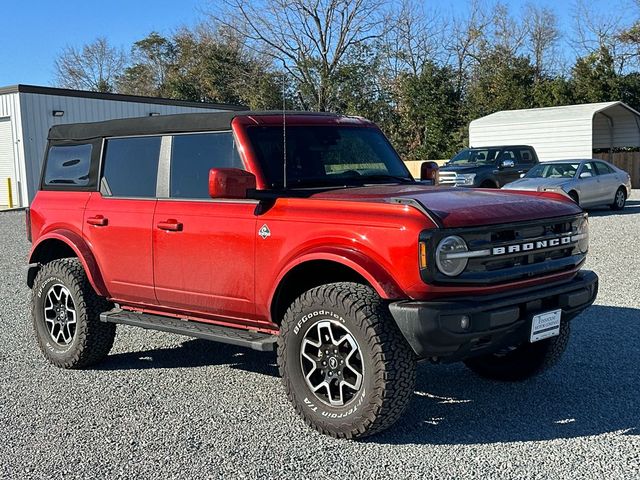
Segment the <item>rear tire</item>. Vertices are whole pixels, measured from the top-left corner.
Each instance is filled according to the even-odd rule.
[[[389,427],[401,416],[413,393],[415,381],[416,362],[415,355],[395,324],[385,303],[369,286],[345,282],[325,285],[307,291],[293,303],[286,313],[281,326],[281,334],[278,339],[278,359],[279,369],[288,398],[307,425],[324,434],[339,438],[359,438],[377,433]]]
[[[42,267],[36,276],[32,291],[32,314],[33,326],[40,349],[47,360],[58,367],[69,369],[83,368],[95,364],[107,356],[113,344],[116,331],[115,324],[100,322],[99,314],[111,308],[110,303],[95,293],[78,258],[64,258],[49,262]]]
[[[625,189],[623,187],[619,187],[615,194],[613,203],[609,206],[613,210],[620,210],[624,209],[627,197]]]
[[[487,379],[502,381],[523,381],[542,373],[556,364],[564,352],[568,343],[570,332],[569,322],[563,321],[560,328],[560,335],[533,343],[524,343],[505,353],[497,353],[471,358],[464,361],[465,365],[476,374]]]

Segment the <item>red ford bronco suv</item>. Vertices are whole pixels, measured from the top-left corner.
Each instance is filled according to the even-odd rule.
[[[379,128],[364,119],[326,114],[236,112],[175,115],[52,127],[39,189],[26,218],[32,244],[26,281],[32,290],[33,326],[43,354],[55,366],[81,369],[105,358],[113,344],[117,324],[133,325],[276,352],[287,397],[308,426],[337,437],[355,438],[379,432],[398,420],[412,394],[418,359],[437,363],[462,361],[474,372],[490,379],[523,380],[543,371],[559,359],[568,341],[571,320],[595,301],[598,279],[593,272],[581,270],[588,247],[588,221],[584,212],[566,196],[550,193],[440,188],[416,183]]]

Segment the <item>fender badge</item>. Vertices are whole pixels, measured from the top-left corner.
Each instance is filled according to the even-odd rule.
[[[265,224],[259,229],[258,234],[262,239],[265,239],[271,235],[271,233],[267,225]]]

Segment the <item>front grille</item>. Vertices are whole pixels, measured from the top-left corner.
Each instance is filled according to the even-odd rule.
[[[440,240],[449,235],[457,235],[463,238],[472,252],[486,252],[482,255],[469,258],[465,271],[457,277],[448,277],[440,273],[436,268],[423,270],[424,281],[440,283],[492,284],[547,275],[576,268],[584,261],[585,255],[578,249],[578,242],[572,240],[584,215],[576,216],[467,229],[444,229],[428,234],[429,251],[432,256]],[[429,265],[435,266],[435,255]]]
[[[439,184],[444,185],[455,185],[456,181],[456,176],[458,175],[454,172],[446,171],[439,171]]]

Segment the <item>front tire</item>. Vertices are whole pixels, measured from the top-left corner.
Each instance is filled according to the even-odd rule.
[[[386,304],[370,287],[354,283],[334,283],[311,289],[298,298],[285,313],[278,342],[278,365],[287,395],[297,412],[309,426],[324,434],[339,438],[359,438],[377,433],[389,427],[401,416],[413,392],[415,382],[416,360],[413,352],[393,321]]]
[[[65,258],[52,261],[44,265],[37,274],[32,291],[32,314],[33,326],[40,349],[47,360],[58,367],[69,369],[83,368],[99,362],[108,355],[114,341],[116,330],[115,324],[100,322],[99,315],[110,308],[109,302],[96,294],[88,280],[81,263],[77,258]]]
[[[556,364],[564,352],[568,343],[570,332],[569,322],[563,321],[560,326],[560,335],[533,343],[525,343],[513,348],[491,354],[471,358],[464,361],[465,365],[476,374],[487,379],[502,381],[523,381],[542,373]]]

